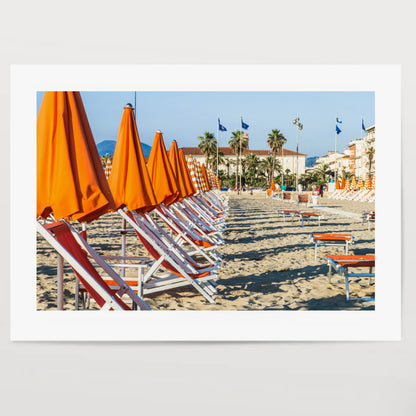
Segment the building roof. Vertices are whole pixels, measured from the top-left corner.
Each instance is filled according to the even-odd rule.
[[[182,147],[185,156],[189,155],[193,155],[198,156],[198,155],[203,156],[203,153],[199,147]],[[243,156],[251,153],[260,156],[266,156],[270,155],[270,150],[260,150],[244,149],[242,152]],[[230,147],[219,147],[219,152],[226,156],[234,156],[235,154]],[[295,156],[297,152],[287,149],[283,148],[283,156]],[[276,156],[281,156],[282,152],[280,149]],[[307,155],[299,152],[298,155],[301,156],[305,156]]]

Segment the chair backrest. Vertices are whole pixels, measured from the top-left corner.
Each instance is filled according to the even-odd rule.
[[[38,231],[51,245],[70,265],[76,275],[87,291],[97,303],[102,308],[113,310],[131,310],[130,306],[125,303],[121,298],[122,294],[127,293],[140,308],[149,310],[149,308],[116,273],[88,244],[79,234],[76,236],[76,231],[65,221],[61,220],[50,224],[42,224],[37,222]],[[120,287],[117,291],[111,289],[97,271],[89,259],[88,254],[93,255],[97,261]]]
[[[309,201],[309,195],[307,194],[298,194],[298,203],[306,203],[306,205]]]
[[[291,193],[289,192],[283,192],[283,200],[291,200]]]

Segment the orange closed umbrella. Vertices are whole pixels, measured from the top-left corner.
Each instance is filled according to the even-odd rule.
[[[111,160],[112,159],[108,158],[106,164],[105,171],[105,175],[107,179],[108,179],[111,173],[112,163],[111,164]]]
[[[37,217],[47,218],[52,212],[56,219],[69,218],[83,222],[88,222],[111,210],[116,208],[105,175],[92,133],[79,92],[54,92],[45,92],[37,119]]]
[[[117,208],[125,206],[131,211],[136,210],[140,212],[147,212],[152,210],[158,203],[154,194],[151,181],[146,166],[135,121],[134,110],[131,106],[125,106],[119,129],[116,146],[113,157],[112,170],[109,179],[109,184],[115,200]]]
[[[180,194],[172,168],[169,161],[161,132],[157,130],[154,140],[149,158],[147,164],[148,169],[153,188],[158,204],[163,203],[167,205],[174,203],[180,198]]]
[[[349,178],[348,177],[345,183],[345,190],[350,190],[351,188],[351,186]]]
[[[335,186],[336,190],[342,189],[340,187],[340,185],[339,178],[337,178],[336,183],[336,188]]]
[[[192,178],[185,157],[184,153],[182,149],[180,149],[179,152],[179,157],[182,174],[186,186],[187,192],[187,197],[194,195],[197,192],[193,184]]]
[[[183,177],[180,159],[179,156],[179,151],[177,143],[174,139],[168,152],[168,157],[174,174],[176,179],[176,181],[180,195],[178,201],[182,200],[183,198],[187,197],[187,192],[185,178]]]
[[[340,184],[341,188],[341,189],[345,189],[346,182],[344,177],[343,179],[342,177],[341,186]]]
[[[208,177],[207,171],[204,164],[202,164],[201,167],[202,174],[204,179],[207,190],[208,192],[211,189]]]
[[[193,186],[197,193],[203,192],[202,191],[202,187],[200,183],[198,178],[198,174],[196,166],[196,161],[193,160],[192,155],[189,155],[187,163],[188,167],[192,181]]]
[[[358,181],[357,188],[359,189],[363,188],[363,182],[361,174]]]
[[[272,191],[276,191],[276,188],[275,183],[273,178],[270,185],[270,188],[268,188]]]
[[[356,179],[354,175],[353,178],[351,182],[351,186],[350,184],[352,190],[355,190],[357,187]]]

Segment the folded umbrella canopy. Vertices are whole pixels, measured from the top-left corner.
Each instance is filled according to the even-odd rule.
[[[171,142],[171,146],[168,152],[168,156],[177,184],[180,195],[179,201],[186,197],[188,193],[184,176],[183,177],[181,164],[179,156],[179,151],[176,140]]]
[[[113,157],[111,174],[108,181],[117,207],[117,209],[125,206],[131,211],[136,210],[140,212],[149,212],[158,204],[152,186],[148,171],[145,162],[134,117],[134,109],[130,106],[125,106],[119,129],[115,151]]]
[[[203,191],[202,186],[200,183],[196,166],[196,160],[195,162],[191,154],[188,158],[187,164],[192,182],[192,184],[197,193],[199,193]]]
[[[153,188],[158,204],[164,203],[166,206],[173,203],[180,199],[180,193],[176,179],[169,160],[163,140],[162,132],[157,131],[155,136],[150,155],[148,160],[147,167]]]
[[[184,153],[182,149],[180,149],[179,152],[179,157],[182,174],[184,179],[187,191],[187,197],[194,195],[197,192],[195,187],[194,186],[190,172],[190,171],[187,164]]]
[[[108,211],[116,209],[105,175],[79,92],[58,92],[45,92],[37,119],[37,217],[47,218],[52,212],[56,219],[69,218],[83,222],[90,222]]]
[[[207,173],[207,171],[204,164],[202,164],[201,167],[201,169],[204,181],[207,189],[205,190],[209,191],[211,189],[209,179]]]

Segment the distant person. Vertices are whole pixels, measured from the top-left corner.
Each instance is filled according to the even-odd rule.
[[[323,197],[323,191],[324,193],[323,189],[323,185],[320,185],[318,189],[319,195],[321,197]]]

